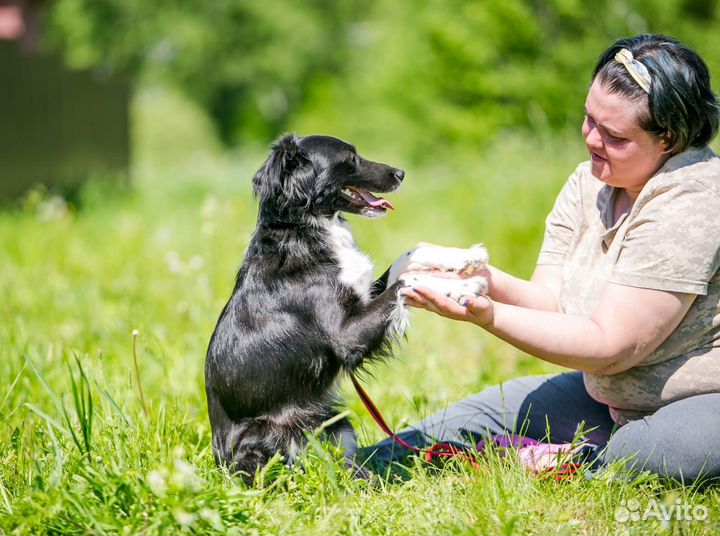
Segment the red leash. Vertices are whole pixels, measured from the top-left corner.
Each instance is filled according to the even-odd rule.
[[[474,452],[468,448],[463,449],[452,444],[443,442],[433,444],[428,449],[421,449],[409,444],[394,433],[387,424],[382,415],[366,392],[359,383],[354,374],[350,374],[351,379],[359,397],[368,411],[382,430],[396,443],[405,448],[417,453],[424,453],[426,462],[431,462],[436,458],[444,458],[458,457],[466,460],[477,470],[481,469],[477,462],[477,458]]]

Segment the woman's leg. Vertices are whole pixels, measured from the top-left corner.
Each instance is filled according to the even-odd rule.
[[[591,443],[606,444],[615,425],[609,415],[607,406],[599,403],[589,396],[584,386],[582,373],[574,372],[551,375],[521,377],[483,391],[445,409],[398,433],[403,440],[416,447],[423,447],[439,441],[449,441],[472,445],[478,440],[493,434],[516,433],[535,439],[558,443],[571,442],[581,428],[587,431],[585,435]],[[382,463],[398,460],[410,452],[388,438],[372,446],[361,449],[361,457]]]
[[[604,465],[621,459],[626,459],[625,466],[633,470],[645,470],[666,477],[689,483],[698,480],[720,478],[720,393],[695,396],[669,404],[648,417],[629,423],[622,427],[612,436],[604,452],[598,457],[598,461]]]

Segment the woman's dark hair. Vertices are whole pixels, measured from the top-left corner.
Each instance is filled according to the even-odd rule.
[[[592,80],[598,80],[608,91],[634,99],[648,98],[648,113],[640,115],[640,127],[652,134],[665,137],[670,154],[680,153],[689,147],[704,147],[716,136],[720,119],[720,104],[711,89],[708,67],[695,51],[673,39],[662,35],[647,34],[619,40],[601,54],[593,72]],[[615,54],[622,48],[628,49],[636,59],[646,67],[651,77],[650,90],[647,94],[631,76],[624,65],[615,59]]]

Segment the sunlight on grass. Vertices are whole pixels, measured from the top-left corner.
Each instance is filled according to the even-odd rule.
[[[249,185],[251,175],[264,159],[264,151],[253,149],[237,155],[222,155],[212,142],[193,149],[168,147],[160,160],[151,162],[151,152],[139,156],[130,189],[95,181],[82,192],[79,209],[42,192],[28,197],[22,209],[0,212],[0,332],[4,371],[0,378],[0,534],[90,533],[133,534],[201,533],[318,534],[617,533],[710,534],[718,530],[720,499],[717,490],[700,491],[646,479],[640,481],[580,480],[563,484],[529,477],[510,459],[487,456],[478,472],[459,461],[435,468],[418,462],[407,480],[352,481],[331,448],[312,444],[301,466],[288,469],[279,461],[265,470],[266,488],[250,489],[214,467],[205,404],[203,376],[205,346],[228,295],[257,216]],[[360,246],[376,261],[378,274],[402,252],[421,240],[461,246],[485,242],[495,264],[515,274],[528,277],[541,241],[544,218],[560,185],[583,155],[582,145],[571,135],[566,139],[508,138],[495,147],[419,169],[408,168],[404,186],[390,198],[399,210],[380,221],[350,220]],[[408,339],[391,362],[374,367],[366,386],[393,427],[402,426],[478,390],[514,376],[556,370],[470,327],[414,311]],[[655,499],[672,505],[677,497],[710,510],[709,522],[617,523],[613,515],[621,501]],[[384,436],[345,383],[342,391],[363,445]],[[133,361],[133,330],[137,330],[138,370],[149,414],[143,413]],[[151,94],[137,106],[158,106]],[[174,119],[196,125],[196,118]],[[156,141],[166,135],[145,133]]]

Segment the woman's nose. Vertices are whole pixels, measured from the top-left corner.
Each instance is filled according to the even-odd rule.
[[[590,124],[586,121],[583,125],[583,134],[587,145],[593,147],[602,147],[602,138],[596,126]]]

